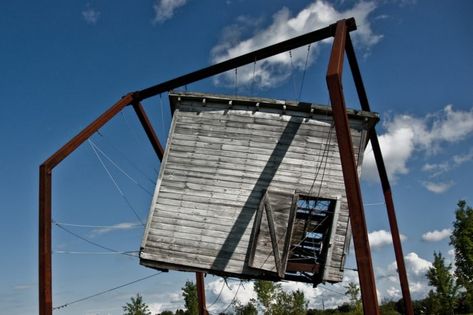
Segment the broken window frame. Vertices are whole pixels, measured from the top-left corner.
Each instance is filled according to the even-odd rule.
[[[270,222],[273,216],[272,210],[268,200],[268,194],[281,194],[288,195],[288,192],[280,192],[267,190],[264,193],[255,217],[255,223],[253,231],[248,265],[252,268],[261,269],[264,274],[272,274],[277,278],[305,282],[315,284],[322,282],[327,275],[326,262],[331,260],[332,254],[332,245],[334,241],[340,208],[340,197],[333,197],[319,196],[302,192],[295,192],[291,194],[292,198],[291,208],[288,208],[289,212],[287,228],[284,238],[284,244],[282,252],[279,249],[279,245],[275,235],[274,223]],[[324,224],[325,228],[322,230],[324,237],[318,260],[313,263],[299,263],[290,261],[294,234],[297,217],[297,211],[300,210],[298,204],[302,199],[307,199],[308,202],[321,200],[330,202],[326,210],[318,212],[324,212],[329,220]],[[265,215],[268,221],[268,227],[271,238],[273,253],[277,270],[273,272],[259,268],[252,263],[254,259],[263,217]],[[309,215],[315,215],[318,213],[313,213],[309,209]],[[299,217],[303,216],[299,211]]]

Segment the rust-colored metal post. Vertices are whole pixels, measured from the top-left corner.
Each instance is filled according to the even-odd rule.
[[[128,94],[115,104],[68,142],[49,158],[40,166],[39,179],[39,237],[38,260],[38,271],[39,279],[38,283],[39,289],[39,315],[52,315],[52,250],[51,223],[52,217],[52,171],[58,164],[98,130],[126,106],[130,104],[133,100],[132,94]]]
[[[393,199],[390,185],[377,135],[375,128],[370,131],[370,139],[381,182],[385,200],[393,243],[402,294],[405,307],[406,315],[414,315],[407,275],[397,221]],[[345,49],[357,91],[361,107],[365,111],[371,111],[367,95],[362,78],[351,39],[349,34],[347,34]]]
[[[207,309],[206,308],[205,285],[204,280],[204,273],[200,272],[196,272],[196,285],[198,297],[199,311],[199,315],[207,315],[208,313]]]
[[[346,112],[342,83],[342,76],[345,45],[347,31],[345,19],[337,23],[335,36],[332,48],[326,79],[329,91],[341,161],[353,235],[355,252],[358,270],[364,314],[367,315],[378,315],[379,311],[375,281],[368,238],[368,234],[362,201],[361,190],[354,155],[350,129]]]
[[[147,116],[141,103],[137,102],[133,104],[133,107],[148,137],[148,138],[152,145],[160,161],[162,161],[163,156],[164,154],[164,150],[160,143],[158,138]]]
[[[143,90],[128,94],[110,108],[73,138],[43,163],[40,167],[39,209],[39,315],[52,315],[52,286],[51,247],[51,227],[52,209],[51,194],[52,186],[51,182],[53,169],[63,160],[126,106],[167,91],[247,64],[299,47],[334,36],[335,24],[304,35],[299,36],[219,63],[161,83]],[[158,156],[162,158],[163,150],[139,102],[134,108]],[[355,20],[351,18],[343,21],[346,33],[356,29]]]
[[[51,179],[51,170],[46,164],[41,164],[39,171],[39,246],[38,250],[39,260],[38,270],[39,280],[39,315],[48,315],[52,314],[52,292],[51,243],[51,190],[52,186]]]

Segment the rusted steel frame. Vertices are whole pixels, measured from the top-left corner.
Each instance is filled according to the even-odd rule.
[[[401,289],[406,312],[406,315],[414,315],[406,270],[401,242],[394,205],[391,188],[379,142],[375,128],[370,131],[369,138],[371,142],[372,148],[381,182],[389,221],[399,276]],[[355,84],[361,107],[365,111],[371,111],[366,91],[363,82],[361,74],[355,53],[350,36],[347,34],[345,49]]]
[[[51,189],[52,185],[51,178],[53,168],[71,153],[95,132],[126,106],[156,95],[224,72],[293,49],[334,36],[336,23],[327,27],[252,52],[190,73],[137,92],[128,94],[67,143],[43,163],[40,167],[39,212],[39,298],[40,315],[52,315],[51,236]],[[348,26],[347,31],[356,30],[355,20],[351,18],[343,22]]]
[[[38,266],[39,280],[38,284],[39,288],[39,315],[52,315],[52,274],[51,241],[52,199],[52,170],[65,158],[70,154],[126,106],[130,104],[133,99],[132,94],[128,94],[115,104],[68,142],[50,157],[40,166],[39,179],[39,250],[38,248],[39,261]]]
[[[204,280],[204,273],[202,272],[196,272],[196,285],[198,298],[199,310],[199,315],[207,315],[208,313],[207,309],[206,308],[205,285]]]
[[[260,60],[300,47],[332,37],[335,33],[335,29],[336,23],[324,28],[269,46],[225,61],[190,73],[139,91],[135,92],[135,98],[139,101],[176,88],[231,70],[238,67],[253,63]],[[354,18],[345,20],[348,32],[356,30],[356,24]]]
[[[148,117],[145,112],[143,107],[140,102],[135,102],[134,104],[133,102],[133,107],[141,123],[143,128],[147,134],[148,138],[152,145],[160,161],[162,161],[163,156],[164,154],[164,150],[153,128],[151,123],[148,118]]]
[[[44,164],[40,166],[39,173],[39,242],[38,255],[39,261],[38,265],[39,283],[39,315],[48,315],[52,314],[52,275],[51,238],[51,190],[52,186],[51,177],[51,169]]]
[[[337,22],[336,32],[332,48],[326,79],[330,96],[334,121],[339,149],[348,204],[358,270],[364,314],[369,315],[378,315],[379,311],[375,281],[368,238],[368,234],[364,212],[361,191],[356,164],[354,156],[353,147],[350,129],[346,112],[345,103],[342,85],[342,78],[345,44],[347,32],[345,21]]]

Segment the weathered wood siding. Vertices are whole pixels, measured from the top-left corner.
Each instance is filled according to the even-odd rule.
[[[340,198],[341,204],[331,251],[331,259],[326,265],[325,280],[335,282],[342,280],[344,257],[349,228],[349,220],[343,178],[335,132],[329,112],[303,112],[285,109],[279,100],[273,108],[256,107],[255,102],[242,99],[231,104],[224,98],[218,101],[218,97],[208,96],[204,102],[202,96],[192,97],[183,93],[170,95],[174,113],[172,125],[151,208],[140,254],[142,264],[152,267],[194,271],[198,270],[216,274],[258,278],[265,277],[260,270],[248,266],[251,238],[256,213],[264,192],[269,189],[273,191],[315,193],[325,197]],[[354,148],[358,158],[366,143],[366,126],[375,120],[359,113],[349,115]]]

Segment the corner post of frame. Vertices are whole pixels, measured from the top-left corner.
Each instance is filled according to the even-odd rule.
[[[205,286],[204,277],[204,273],[202,272],[196,272],[196,285],[198,298],[199,310],[199,315],[208,315],[208,312],[206,308]]]
[[[47,163],[43,163],[39,169],[39,245],[38,251],[39,261],[38,269],[39,283],[39,315],[48,315],[52,314],[52,290],[51,237],[51,207],[52,169]]]
[[[347,197],[350,219],[353,235],[354,245],[359,277],[364,314],[369,315],[378,315],[379,311],[375,281],[368,238],[368,234],[364,212],[361,191],[356,164],[354,156],[351,134],[346,111],[342,82],[343,63],[344,59],[346,35],[347,35],[347,25],[346,20],[341,20],[336,25],[335,37],[332,48],[326,79],[330,97],[341,161],[344,180]]]
[[[376,130],[373,126],[369,136],[372,147],[383,191],[390,227],[400,283],[404,303],[405,307],[406,315],[414,315],[404,258],[399,231],[391,189]],[[362,110],[367,111],[371,111],[366,91],[364,85],[352,42],[349,34],[347,34],[345,49],[353,78]]]
[[[39,216],[38,221],[39,225],[38,246],[38,283],[39,315],[52,315],[53,308],[52,301],[52,228],[52,170],[99,129],[109,121],[125,107],[133,102],[134,96],[130,93],[125,96],[106,111],[63,146],[45,161],[39,168]]]

